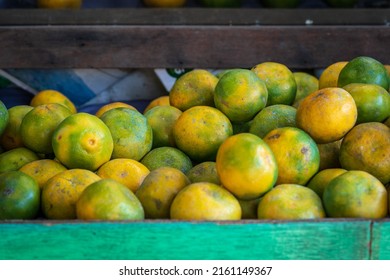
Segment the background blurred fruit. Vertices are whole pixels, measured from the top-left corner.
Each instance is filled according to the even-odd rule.
[[[307,133],[300,129],[292,127],[285,127],[281,128],[277,128],[269,132],[263,139],[268,146],[269,146],[273,153],[278,166],[278,177],[276,183],[277,185],[282,184],[294,184],[305,185],[318,170],[319,169],[320,159],[319,151],[316,143]]]
[[[187,1],[185,0],[143,0],[143,2],[146,6],[151,7],[159,7],[163,8],[178,7],[183,6],[185,5]]]
[[[259,219],[296,220],[299,219],[319,219],[325,217],[325,212],[320,197],[312,190],[306,187],[296,184],[281,184],[276,186],[262,197],[259,203],[257,213]]]
[[[8,124],[9,119],[9,115],[8,110],[4,103],[0,100],[0,136],[2,135],[4,131]]]
[[[390,128],[382,123],[376,122],[372,122],[368,123],[363,123],[356,126],[345,136],[341,144],[340,151],[340,161],[342,168],[349,170],[360,170],[365,171],[371,174],[381,181],[384,185],[390,182]]]
[[[337,87],[338,85],[338,78],[341,71],[345,66],[348,62],[349,61],[339,61],[330,65],[324,69],[319,78],[319,89],[330,87]]]
[[[293,74],[287,66],[280,63],[274,62],[264,62],[254,66],[251,70],[262,80],[265,82],[268,92],[267,106],[277,104],[281,104],[292,105],[295,99],[297,90],[297,85]]]
[[[347,172],[347,170],[340,168],[328,168],[330,169],[326,169],[322,170],[315,174],[307,184],[307,187],[311,189],[316,192],[319,196],[321,199],[325,188],[332,179],[346,172]]]
[[[144,220],[144,211],[140,202],[133,192],[120,183],[112,179],[103,179],[89,185],[82,193],[76,204],[77,219],[88,220]]]
[[[206,161],[193,166],[188,172],[187,170],[186,175],[192,183],[201,182],[206,182],[213,183],[219,185],[221,184],[219,177],[217,172],[216,163],[212,161]]]
[[[170,95],[165,96],[165,95],[156,98],[149,102],[147,106],[145,108],[143,113],[144,115],[151,109],[157,106],[166,106],[170,105],[169,96]]]
[[[49,219],[76,219],[76,203],[85,188],[94,182],[101,180],[101,178],[93,172],[85,169],[70,169],[59,173],[48,180],[43,188],[41,197],[42,201],[42,210],[45,217]]]
[[[238,198],[245,200],[255,199],[267,192],[274,186],[278,176],[278,168],[274,155],[268,145],[258,136],[248,133],[242,133],[230,137],[225,140],[219,148],[216,160],[217,171],[222,185],[226,188]]]
[[[53,103],[58,103],[68,108],[71,112],[73,114],[77,112],[77,110],[73,102],[66,96],[60,92],[55,90],[44,90],[39,92],[32,98],[30,102],[30,106],[36,107],[36,106]]]
[[[369,218],[374,219],[386,217],[388,212],[388,195],[384,186],[380,181],[370,174],[364,171],[355,171],[348,171],[338,176],[331,180],[324,190],[322,199],[326,212],[329,217],[358,218]]]
[[[191,71],[184,74],[177,79],[174,84],[169,93],[169,101],[170,105],[175,107],[182,111],[184,111],[192,107],[197,106],[209,106],[214,107],[214,90],[216,85],[218,81],[218,78],[210,72],[206,70],[202,69],[195,69]]]
[[[29,149],[24,147],[20,147],[18,148],[12,149],[4,152],[0,154],[0,173],[7,171],[15,171],[20,169],[21,167],[30,162],[38,160],[39,158],[37,154]]]
[[[96,174],[104,179],[108,178],[113,179],[124,185],[132,191],[135,192],[139,187],[143,181],[150,171],[146,166],[136,160],[124,158],[118,158],[116,159],[112,159],[104,164],[97,170]]]
[[[151,150],[153,142],[153,133],[152,128],[144,115],[137,111],[132,109],[121,107],[123,108],[114,108],[104,113],[100,118],[110,130],[113,140],[113,150],[111,158],[113,159],[118,158],[127,158],[137,160],[139,160]]]
[[[317,77],[308,73],[304,72],[293,72],[294,77],[297,85],[297,89],[296,94],[294,101],[292,105],[296,108],[299,106],[301,100],[308,95],[313,92],[319,89],[319,81]]]
[[[177,193],[186,186],[190,184],[190,182],[186,175],[178,169],[170,167],[161,167],[150,172],[146,177],[137,191],[136,195],[140,201],[145,211],[145,218],[158,219],[170,219],[170,208],[173,200]]]
[[[332,87],[330,88],[324,88],[314,92],[302,100],[300,105],[297,110],[296,121],[297,127],[302,129],[308,133],[318,144],[328,143],[336,141],[340,139],[355,125],[357,117],[357,108],[353,98],[345,89]]]
[[[93,115],[86,113],[78,113],[69,116],[59,124],[54,132],[52,140],[53,150],[57,159],[68,168],[72,169],[75,168],[87,169],[93,171],[97,170],[101,165],[110,160],[113,149],[113,139],[110,130],[101,119]]]
[[[174,124],[173,131],[175,142],[177,147],[191,158],[194,162],[210,161],[208,160],[214,161],[219,147],[225,139],[232,135],[233,131],[232,126],[230,121],[222,112],[215,108],[207,106],[195,106],[183,112]]]
[[[229,71],[220,78],[214,90],[214,99],[215,107],[225,114],[231,122],[246,122],[250,120],[262,109],[266,106],[268,96],[268,92],[265,83],[252,71],[245,69],[234,69]]]
[[[34,179],[22,172],[18,171],[7,171],[9,172],[0,173],[0,220],[11,219],[32,219],[36,218],[39,210],[40,202],[40,190],[37,183]]]
[[[241,208],[237,199],[227,190],[220,186],[206,182],[200,182],[198,183],[193,183],[185,187],[177,193],[171,205],[170,214],[171,219],[186,220],[241,220]]]

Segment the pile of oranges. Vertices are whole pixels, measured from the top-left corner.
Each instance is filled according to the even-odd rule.
[[[204,69],[195,69],[180,76],[168,94],[151,101],[143,112],[126,103],[116,102],[105,105],[94,114],[78,112],[71,100],[58,91],[46,90],[36,94],[29,105],[18,105],[8,109],[0,101],[0,219],[65,219],[132,220],[155,219],[191,220],[287,219],[319,219],[329,217],[364,218],[376,219],[389,216],[390,150],[390,78],[388,66],[370,57],[361,56],[348,61],[336,62],[325,69],[319,77],[305,72],[293,72],[285,65],[275,62],[262,62],[249,69],[227,69],[215,75]]]

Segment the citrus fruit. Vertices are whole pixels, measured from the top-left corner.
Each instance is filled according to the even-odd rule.
[[[288,105],[281,104],[277,104],[266,107],[262,110],[254,117],[252,123],[251,121],[249,132],[258,136],[262,138],[268,133],[272,130],[276,128],[287,127],[296,127],[296,108],[292,106]]]
[[[352,7],[359,2],[357,1],[359,0],[325,0],[325,1],[329,6],[339,8],[348,8]]]
[[[319,81],[317,77],[305,72],[293,72],[294,77],[297,85],[297,89],[295,98],[292,107],[293,105],[296,109],[299,105],[301,100],[308,95],[313,92],[319,89]]]
[[[100,107],[96,112],[95,115],[100,118],[104,113],[112,109],[117,108],[127,108],[132,109],[137,111],[137,109],[133,106],[129,104],[122,102],[118,102],[120,101],[116,102],[109,103]]]
[[[101,178],[93,172],[85,169],[69,169],[55,175],[47,181],[42,190],[41,202],[42,206],[42,210],[45,217],[51,219],[76,219],[76,203],[85,188],[94,182],[101,180]]]
[[[39,211],[40,201],[40,190],[37,183],[34,179],[22,172],[18,171],[8,171],[0,174],[0,220],[11,219],[33,219],[37,217]]]
[[[342,140],[342,139],[336,141],[328,143],[322,144],[317,144],[318,150],[319,148],[320,158],[320,163],[319,170],[321,170],[331,168],[336,168],[341,167],[339,159],[339,153]]]
[[[333,87],[331,88],[324,88],[314,92],[303,99],[300,105],[297,109],[296,120],[297,127],[302,129],[308,133],[318,144],[333,142],[340,139],[355,125],[357,117],[357,108],[353,98],[347,91],[341,88]]]
[[[212,183],[204,182],[199,182],[188,185],[179,191],[173,200],[170,210],[170,215],[171,219],[186,220],[241,220],[241,208],[237,199],[227,190],[222,187]]]
[[[192,107],[201,105],[206,106],[214,106],[214,90],[216,85],[218,81],[218,78],[210,72],[206,70],[202,69],[194,69],[184,74],[177,79],[174,84],[169,93],[169,99],[170,105],[175,107],[182,111],[184,111]]]
[[[0,100],[0,136],[2,135],[8,124],[9,118],[9,113],[7,108],[4,103]]]
[[[220,7],[222,8],[227,7],[240,7],[242,3],[242,0],[200,0],[201,4],[206,7],[215,7],[213,8]]]
[[[23,142],[26,147],[38,153],[47,154],[53,153],[52,138],[54,131],[57,127],[64,119],[72,114],[68,108],[58,103],[51,103],[47,104],[39,105],[35,107],[25,115],[20,125],[20,133]]]
[[[247,122],[238,122],[232,123],[233,133],[233,135],[236,134],[242,133],[249,132],[251,124],[252,124],[252,120],[251,120]]]
[[[110,160],[113,149],[113,139],[109,129],[102,120],[95,116],[87,113],[76,113],[65,118],[57,127],[53,134],[52,143],[54,154],[59,161],[69,169],[77,168],[86,169],[93,171],[97,170],[101,165]]]
[[[352,83],[342,87],[349,92],[354,99],[356,104],[358,113],[357,118],[356,124],[367,122],[381,122],[390,116],[390,95],[388,91],[381,87],[373,84]]]
[[[178,148],[186,154],[194,161],[199,162],[211,160],[214,161],[219,147],[225,139],[232,135],[233,131],[232,126],[230,121],[222,112],[215,108],[207,106],[195,106],[183,112],[173,126],[173,134],[177,148]]]
[[[360,56],[355,58],[348,62],[345,66],[340,72],[338,80],[338,87],[343,87],[351,83],[356,83],[375,84],[380,86],[387,90],[389,89],[389,84],[388,73],[386,69],[382,63],[375,59],[371,57],[364,56]]]
[[[346,169],[338,168],[328,168],[330,169],[326,169],[322,170],[315,174],[307,184],[307,187],[311,189],[316,192],[319,196],[321,198],[322,198],[323,192],[328,183],[334,178],[348,171]]]
[[[73,102],[66,96],[60,92],[55,90],[44,90],[39,92],[32,98],[30,102],[30,106],[36,107],[36,106],[53,103],[57,103],[62,105],[68,108],[71,112],[73,114],[77,112],[77,110]]]
[[[186,0],[143,0],[144,4],[149,7],[157,7],[164,8],[177,7],[184,6],[186,2]]]
[[[156,106],[147,111],[144,115],[152,129],[153,133],[153,141],[152,148],[155,148],[165,146],[175,146],[175,143],[173,135],[173,126],[176,121],[182,113],[180,110],[172,106],[167,105],[163,106]]]
[[[272,8],[294,8],[298,6],[300,2],[300,0],[261,0],[261,2],[265,7]]]
[[[205,161],[194,166],[189,170],[186,173],[186,175],[191,182],[191,183],[202,182],[208,182],[213,183],[219,185],[221,184],[217,171],[216,167],[216,163],[212,161]]]
[[[390,116],[389,119],[388,117],[384,123],[386,125],[390,128]]]
[[[264,108],[267,102],[268,94],[265,84],[254,72],[246,69],[234,69],[229,71],[220,78],[214,90],[214,99],[215,107],[221,111],[229,118],[231,122],[245,122],[251,120],[260,110]]]
[[[274,62],[263,62],[252,67],[251,71],[253,71],[259,78],[265,82],[268,92],[267,106],[278,104],[284,104],[289,105],[293,104],[296,96],[297,86],[294,76],[290,69],[286,66],[280,63]]]
[[[259,202],[261,198],[255,198],[257,199],[247,200],[238,200],[240,204],[242,212],[242,219],[257,219],[257,211]]]
[[[169,95],[163,95],[165,96],[160,96],[150,101],[146,107],[145,108],[143,112],[145,114],[151,109],[157,106],[165,106],[170,105],[169,99]]]
[[[115,108],[108,111],[101,116],[101,120],[106,124],[110,131],[113,139],[114,147],[113,145],[112,159],[119,158],[127,158],[136,160],[140,160],[143,156],[151,150],[153,142],[153,133],[152,129],[144,115],[137,111],[127,108]]]
[[[158,168],[163,167],[171,167],[176,168],[180,170],[185,173],[193,167],[191,159],[183,152],[177,148],[171,147],[159,147],[152,150],[144,156],[140,162],[146,166],[151,171]]]
[[[368,172],[380,180],[384,184],[390,182],[390,128],[382,123],[374,122],[369,123],[363,123],[356,126],[344,137],[341,144],[339,157],[342,168],[349,170],[360,170]]]
[[[319,78],[319,89],[331,87],[337,87],[338,85],[338,78],[341,71],[345,66],[348,62],[349,61],[339,61],[330,65],[324,69]]]
[[[113,179],[119,182],[124,185],[132,191],[135,192],[139,187],[145,178],[150,172],[148,168],[144,165],[136,160],[123,158],[119,158],[117,159],[113,159],[105,163],[98,169],[96,173],[103,179],[108,178]]]
[[[178,169],[170,167],[163,167],[150,171],[135,194],[140,201],[145,211],[145,218],[158,219],[166,219],[170,218],[170,208],[173,200],[177,193],[186,186],[190,184],[190,182],[186,175]]]
[[[282,184],[294,184],[305,185],[310,179],[319,170],[320,158],[319,151],[316,143],[307,133],[300,129],[292,127],[284,127],[282,128],[277,128],[269,132],[263,139],[272,151],[276,160],[278,167],[278,177],[276,183],[277,185]]]
[[[320,197],[312,190],[306,187],[296,184],[281,184],[276,186],[262,197],[259,203],[257,211],[258,217],[260,219],[294,220],[305,219],[317,219],[325,217],[325,212]]]
[[[140,220],[144,219],[144,211],[142,206],[135,194],[122,184],[112,179],[102,179],[88,186],[82,193],[76,205],[77,217],[78,219],[89,220]]]
[[[324,190],[322,200],[328,217],[356,218],[371,218],[373,219],[386,217],[388,212],[388,195],[384,186],[380,181],[370,174],[364,171],[352,170],[354,171],[348,171],[336,177],[330,181]]]
[[[12,149],[4,152],[0,154],[0,173],[7,171],[12,171],[19,170],[21,167],[30,162],[35,161],[39,159],[38,155],[34,152],[24,147],[20,147],[18,148]]]
[[[16,148],[24,146],[22,138],[20,132],[20,126],[23,119],[26,114],[34,108],[34,107],[26,105],[17,105],[8,109],[9,117],[8,125],[6,127],[1,136],[0,141],[1,146],[6,150],[10,150]]]
[[[219,148],[216,160],[217,171],[222,185],[232,193],[239,199],[249,200],[254,199],[259,197],[271,189],[274,185],[278,176],[278,169],[276,160],[269,146],[258,136],[248,133],[241,133],[230,137],[225,140]]]
[[[37,4],[38,8],[49,8],[53,9],[70,8],[80,8],[82,4],[82,0],[37,0]]]
[[[66,170],[68,169],[60,163],[54,160],[50,159],[42,159],[40,160],[36,160],[28,163],[21,167],[19,170],[35,179],[39,186],[41,190],[43,187],[50,178],[57,174]]]

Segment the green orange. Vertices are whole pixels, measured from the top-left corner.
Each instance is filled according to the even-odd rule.
[[[46,90],[43,90],[39,92],[32,98],[30,102],[30,106],[36,107],[40,105],[48,104],[53,103],[57,103],[62,105],[66,107],[70,110],[72,114],[77,113],[77,110],[74,104],[67,96],[60,92],[55,90],[51,90],[50,89]]]
[[[295,98],[292,107],[293,105],[296,109],[299,105],[301,100],[308,95],[313,92],[319,89],[319,81],[317,77],[306,72],[293,72],[294,77],[297,85],[297,90]]]
[[[18,170],[27,163],[35,161],[39,159],[38,155],[34,152],[27,148],[23,147],[19,147],[19,148],[12,149],[7,151],[0,154],[0,173],[7,171],[14,171]]]
[[[221,184],[217,171],[216,164],[214,161],[205,161],[194,166],[189,170],[186,173],[186,175],[192,183],[199,182],[208,182],[213,183],[219,185]]]
[[[336,141],[328,143],[322,144],[317,144],[319,150],[320,156],[320,165],[319,170],[321,170],[331,168],[337,168],[341,167],[339,159],[339,153],[342,140],[342,139]]]
[[[340,175],[346,172],[347,172],[347,170],[340,168],[328,168],[330,169],[326,169],[322,170],[315,174],[307,184],[307,187],[313,190],[314,191],[322,198],[323,192],[325,188],[331,180]]]
[[[8,124],[9,119],[9,115],[8,110],[4,103],[0,100],[0,136],[2,135],[5,129]]]

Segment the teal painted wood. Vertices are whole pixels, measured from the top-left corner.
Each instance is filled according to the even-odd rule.
[[[276,259],[288,260],[293,259],[369,259],[370,229],[370,221],[362,220],[353,221],[345,220],[322,220],[320,221],[273,222],[260,222],[256,221],[242,222],[174,222],[161,221],[129,222],[94,222],[90,223],[68,222],[0,223],[0,259],[43,259],[47,260],[52,259],[60,260],[73,259],[77,260],[92,259],[127,259],[156,260],[160,259],[175,260],[205,260],[218,259],[222,260],[237,259]]]
[[[390,260],[390,224],[389,219],[385,219],[387,220],[382,220],[373,222],[372,229],[372,238],[371,255],[371,259],[380,260]]]

